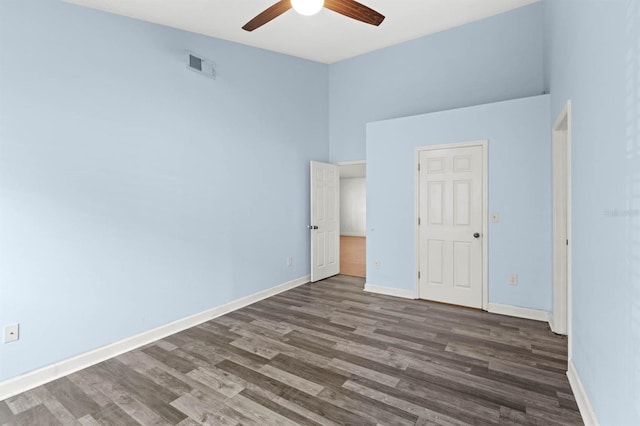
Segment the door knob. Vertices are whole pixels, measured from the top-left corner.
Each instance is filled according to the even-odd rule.
[[[480,236],[480,234],[476,232],[476,233],[473,234],[474,239],[475,238],[479,238]]]

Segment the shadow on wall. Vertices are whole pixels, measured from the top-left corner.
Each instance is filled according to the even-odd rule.
[[[627,259],[627,286],[629,290],[630,302],[629,322],[631,329],[630,354],[632,360],[637,360],[633,365],[631,395],[631,401],[640,401],[640,5],[637,0],[629,0],[626,14],[626,38],[627,42],[626,63],[626,110],[627,124],[626,137],[627,171],[627,213],[626,217]],[[635,404],[636,417],[640,419],[640,404]]]

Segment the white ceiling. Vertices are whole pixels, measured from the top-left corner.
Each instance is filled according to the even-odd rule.
[[[246,32],[240,28],[256,15],[279,0],[64,0],[72,3],[168,26],[324,63],[332,63],[402,42],[461,25],[532,3],[539,0],[359,0],[387,17],[378,28],[348,18],[326,9],[311,17],[302,16],[291,10],[252,32]]]

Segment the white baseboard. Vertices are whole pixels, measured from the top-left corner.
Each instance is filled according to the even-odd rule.
[[[534,320],[549,322],[550,318],[550,313],[546,311],[509,305],[506,305],[494,303],[488,303],[487,312]]]
[[[600,424],[596,416],[590,401],[575,367],[571,359],[570,361],[569,359],[568,366],[567,376],[585,426],[599,426]]]
[[[375,285],[365,283],[364,291],[385,295],[393,296],[402,298],[413,299],[417,298],[415,291],[411,290],[395,288]]]
[[[66,359],[0,383],[0,401],[93,365],[150,343],[225,314],[309,282],[310,276],[306,275],[293,280],[256,293],[167,324],[156,328],[124,339],[82,354]]]

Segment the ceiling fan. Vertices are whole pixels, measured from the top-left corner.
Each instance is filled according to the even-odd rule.
[[[353,0],[281,0],[263,11],[242,27],[245,31],[252,31],[258,28],[291,9],[292,8],[302,15],[312,15],[320,11],[324,7],[340,14],[359,21],[376,26],[379,26],[386,17],[370,8]]]

